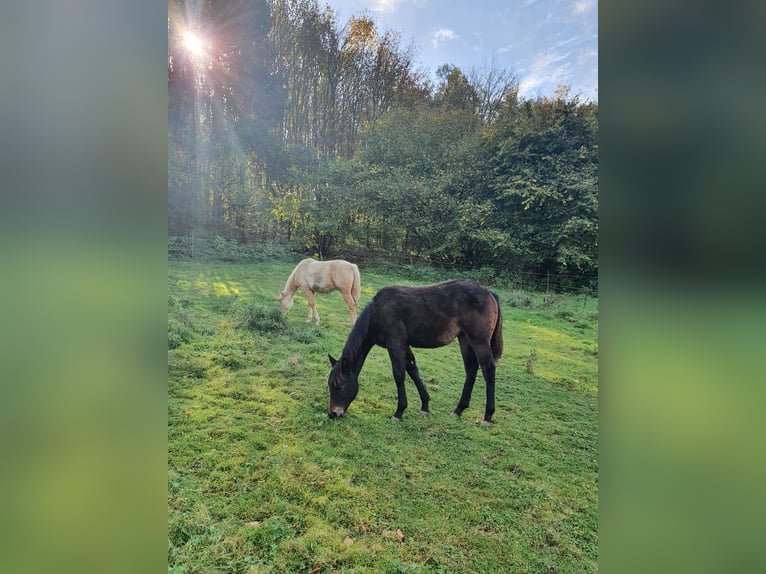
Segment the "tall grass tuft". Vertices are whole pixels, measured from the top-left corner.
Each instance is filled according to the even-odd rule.
[[[241,325],[243,328],[253,331],[266,332],[270,333],[283,330],[287,324],[285,316],[281,311],[277,309],[248,305],[245,311],[245,318]]]

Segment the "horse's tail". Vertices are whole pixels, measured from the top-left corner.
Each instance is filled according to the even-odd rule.
[[[499,360],[501,358],[503,350],[502,317],[500,301],[499,297],[496,293],[489,291],[496,300],[498,310],[497,321],[491,339],[491,348],[493,357],[495,361]]]
[[[354,274],[354,278],[351,290],[351,294],[355,302],[359,299],[361,292],[361,282],[360,273],[357,264],[351,264]]]

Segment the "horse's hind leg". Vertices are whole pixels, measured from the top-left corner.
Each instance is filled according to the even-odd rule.
[[[476,355],[465,334],[460,334],[458,338],[463,359],[465,372],[466,376],[461,397],[457,405],[452,414],[459,417],[465,409],[469,407],[472,392],[478,371],[479,363]]]
[[[346,303],[350,313],[352,325],[355,324],[356,318],[356,303],[353,298],[349,289],[344,289],[340,291]]]
[[[485,414],[481,424],[485,426],[492,424],[492,417],[495,411],[495,381],[496,369],[494,360],[489,345],[478,353],[478,358],[486,384],[486,401]]]
[[[408,348],[407,352],[406,367],[407,372],[415,384],[421,400],[421,413],[426,414],[429,412],[429,405],[430,397],[419,375],[419,372],[411,348]]]

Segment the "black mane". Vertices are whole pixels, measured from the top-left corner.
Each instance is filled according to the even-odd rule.
[[[368,342],[368,337],[372,314],[376,298],[372,298],[374,299],[367,305],[359,316],[350,333],[346,343],[341,355],[354,364],[360,357],[363,361],[371,347]]]
[[[328,380],[330,395],[329,417],[342,416],[359,391],[358,377],[367,356],[375,344],[387,349],[397,387],[397,409],[393,416],[394,420],[400,420],[407,403],[404,381],[406,374],[414,381],[421,400],[421,411],[427,413],[430,398],[418,370],[412,348],[435,348],[444,346],[458,338],[466,376],[461,397],[453,413],[459,416],[468,405],[479,368],[485,380],[487,400],[482,424],[490,424],[494,412],[495,362],[502,355],[502,317],[498,297],[483,286],[471,281],[455,280],[432,285],[417,287],[391,286],[381,289],[364,309],[350,332],[339,361],[329,357],[332,367]]]

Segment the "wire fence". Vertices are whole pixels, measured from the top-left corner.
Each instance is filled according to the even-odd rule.
[[[596,297],[598,290],[598,274],[535,272],[518,270],[509,265],[473,265],[466,263],[439,261],[408,255],[353,249],[349,249],[338,253],[334,257],[343,258],[368,268],[389,269],[406,278],[422,281],[437,281],[447,275],[457,278],[472,279],[487,285],[500,285],[510,289],[548,293],[567,292],[577,292]],[[287,245],[270,243],[242,244],[219,237],[202,237],[184,236],[168,238],[168,257],[172,260],[209,260],[249,263],[281,261],[297,263],[300,259],[310,254],[297,252]]]

